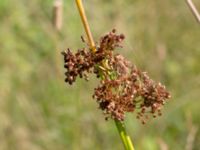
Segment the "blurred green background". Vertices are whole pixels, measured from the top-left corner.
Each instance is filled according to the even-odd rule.
[[[90,82],[79,80],[72,86],[64,84],[64,77],[63,58],[59,52],[69,47],[75,50],[80,47],[84,46],[81,42],[80,37],[84,32],[76,7],[74,0],[67,0],[63,1],[63,26],[60,32],[56,31],[52,24],[52,20],[53,0],[0,0],[0,150],[117,150],[122,150],[123,146],[120,139],[113,121],[105,121],[103,116],[96,103],[92,98],[93,89],[97,84],[97,80],[91,76]],[[126,35],[126,40],[124,43],[124,49],[120,52],[139,67],[148,72],[151,77],[157,81],[161,81],[172,94],[172,98],[166,106],[161,117],[152,120],[145,125],[143,125],[136,119],[134,114],[128,114],[126,122],[127,128],[133,140],[136,150],[199,150],[200,146],[200,118],[199,114],[200,108],[200,27],[184,1],[166,0],[168,1],[158,0],[84,0],[86,11],[95,40],[113,28]],[[200,10],[200,0],[193,0],[199,10]]]

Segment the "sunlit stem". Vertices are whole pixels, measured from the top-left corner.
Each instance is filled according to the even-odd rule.
[[[86,16],[84,8],[82,2],[82,0],[76,0],[76,2],[80,15],[80,16],[82,20],[83,25],[88,39],[90,46],[92,51],[94,52],[96,51],[95,46],[95,44],[92,36],[88,22]]]
[[[197,19],[198,23],[200,23],[200,14],[192,1],[193,0],[186,0],[188,5],[196,19]]]

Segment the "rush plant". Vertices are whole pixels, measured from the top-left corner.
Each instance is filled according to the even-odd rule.
[[[66,70],[65,76],[66,76],[65,82],[71,85],[75,82],[77,77],[83,78],[88,80],[88,75],[92,73],[96,75],[96,76],[100,81],[99,85],[94,89],[93,97],[97,102],[104,115],[106,120],[112,119],[114,120],[122,141],[126,150],[134,150],[133,144],[125,129],[124,120],[127,112],[131,113],[135,112],[137,117],[144,125],[148,119],[157,117],[161,115],[161,109],[162,107],[170,97],[169,93],[161,83],[157,83],[151,79],[149,77],[146,72],[143,72],[121,55],[115,53],[116,48],[123,48],[122,43],[125,38],[124,34],[117,34],[116,28],[110,32],[100,38],[98,43],[94,45],[94,42],[84,10],[84,8],[81,0],[75,0],[87,35],[87,41],[83,37],[82,40],[86,46],[85,48],[79,49],[74,55],[70,49],[62,52],[64,59],[64,67]]]

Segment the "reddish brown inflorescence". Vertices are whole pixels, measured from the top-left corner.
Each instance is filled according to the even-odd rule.
[[[142,72],[135,66],[125,59],[122,55],[112,53],[116,48],[121,47],[121,43],[125,38],[123,34],[117,35],[116,30],[112,30],[112,31],[101,38],[99,43],[96,47],[97,51],[93,52],[89,50],[83,49],[74,54],[68,49],[67,51],[63,52],[65,65],[64,66],[67,70],[65,74],[66,76],[65,81],[71,84],[75,81],[77,76],[84,77],[87,79],[87,74],[93,72],[99,77],[101,78],[100,84],[98,86],[94,91],[93,98],[95,98],[99,104],[99,108],[102,109],[105,115],[106,119],[110,118],[122,121],[124,120],[126,112],[137,112],[137,118],[141,120],[143,124],[150,116],[156,117],[156,116],[161,115],[161,108],[170,97],[169,93],[161,83],[157,83],[150,79],[146,72]]]

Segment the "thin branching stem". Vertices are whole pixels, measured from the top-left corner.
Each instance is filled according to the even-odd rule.
[[[77,8],[78,6],[79,13],[81,17],[82,22],[84,26],[85,31],[90,45],[92,51],[95,52],[96,50],[95,45],[90,29],[87,19],[84,9],[82,2],[82,0],[76,0]],[[124,123],[121,122],[117,120],[115,120],[115,123],[119,133],[122,141],[124,145],[125,149],[126,150],[134,150],[134,148],[132,142],[125,129]]]

